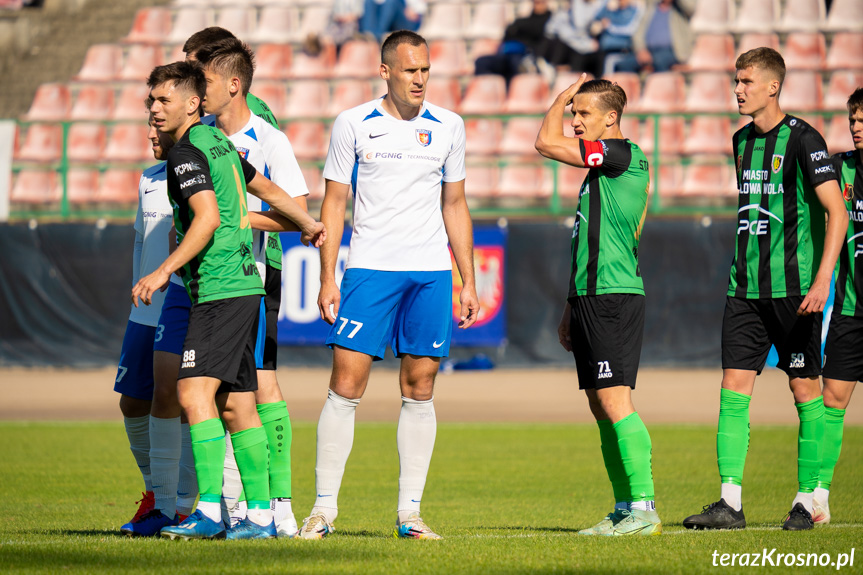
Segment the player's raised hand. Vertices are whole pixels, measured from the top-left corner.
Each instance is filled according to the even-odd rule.
[[[797,311],[797,315],[808,315],[814,313],[822,312],[829,296],[830,286],[829,282],[821,282],[816,278],[811,287]]]
[[[571,308],[570,304],[568,302],[565,306],[563,314],[558,327],[559,342],[566,351],[572,352],[572,347],[570,330]]]
[[[480,304],[474,286],[467,286],[462,288],[459,298],[461,304],[460,315],[460,320],[458,324],[458,328],[465,329],[473,325],[477,320],[480,309]]]
[[[151,305],[152,301],[152,295],[157,291],[164,291],[168,286],[170,282],[170,275],[162,270],[161,267],[145,277],[140,279],[132,289],[131,296],[132,303],[135,307],[139,307],[139,299],[146,305]]]
[[[326,281],[321,283],[321,288],[318,297],[318,305],[320,314],[322,319],[329,324],[333,325],[338,315],[340,303],[340,290],[334,281]]]
[[[576,94],[581,87],[587,79],[586,73],[582,73],[577,81],[562,92],[558,97],[564,99],[564,104],[569,105],[571,104]]]
[[[301,242],[306,246],[312,245],[314,247],[319,248],[324,242],[326,238],[326,231],[324,223],[312,220],[312,224],[307,227],[303,227],[301,238]]]

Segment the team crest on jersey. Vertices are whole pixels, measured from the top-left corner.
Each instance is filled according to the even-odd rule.
[[[846,183],[843,192],[843,197],[845,201],[852,201],[854,193],[853,192],[853,184],[849,183]]]
[[[432,135],[431,131],[426,129],[416,129],[416,137],[419,144],[425,147],[431,144]]]
[[[250,151],[248,148],[240,147],[236,147],[236,149],[241,156],[246,160],[248,161],[249,157]]]
[[[774,155],[772,161],[772,170],[774,174],[779,172],[782,168],[784,157],[783,155]]]

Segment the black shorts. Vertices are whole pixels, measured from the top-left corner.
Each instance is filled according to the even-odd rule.
[[[578,296],[570,298],[571,308],[570,331],[573,353],[576,364],[580,389],[598,389],[619,386],[635,387],[644,331],[645,299],[643,295],[629,294],[607,294],[592,296]]]
[[[266,294],[264,298],[266,327],[264,344],[262,370],[276,370],[278,345],[277,341],[278,331],[278,320],[282,289],[282,278],[281,271],[267,264],[266,266],[264,287]]]
[[[260,309],[261,296],[253,295],[193,304],[191,310],[178,379],[194,377],[213,377],[222,381],[217,393],[257,391],[257,379],[254,355]]]
[[[863,318],[842,315],[834,311],[830,319],[824,353],[824,363],[822,375],[826,379],[831,379],[854,382],[863,380],[863,326]]]
[[[778,367],[792,378],[818,376],[821,372],[821,336],[822,312],[798,317],[797,311],[805,296],[793,296],[781,298],[747,299],[727,296],[722,328],[722,369],[735,369],[755,371],[760,375],[772,345],[776,347],[778,354]]]

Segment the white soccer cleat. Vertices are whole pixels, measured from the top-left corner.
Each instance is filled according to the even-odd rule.
[[[397,521],[394,536],[397,538],[401,538],[425,540],[439,540],[443,538],[431,530],[424,522],[421,518],[419,512],[412,512],[404,522]]]
[[[295,537],[302,539],[322,539],[332,533],[335,530],[333,524],[328,522],[327,519],[323,513],[315,513],[309,517],[305,518],[302,526]]]
[[[298,525],[293,513],[289,513],[287,517],[281,521],[276,525],[277,531],[277,536],[280,538],[295,538],[298,534]]]
[[[831,517],[827,500],[822,503],[822,502],[817,499],[813,499],[813,509],[812,518],[815,524],[825,525],[830,523]]]

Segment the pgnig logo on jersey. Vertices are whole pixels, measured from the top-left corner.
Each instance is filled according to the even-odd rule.
[[[432,136],[432,131],[425,129],[416,129],[416,137],[419,144],[425,147],[431,144]]]

